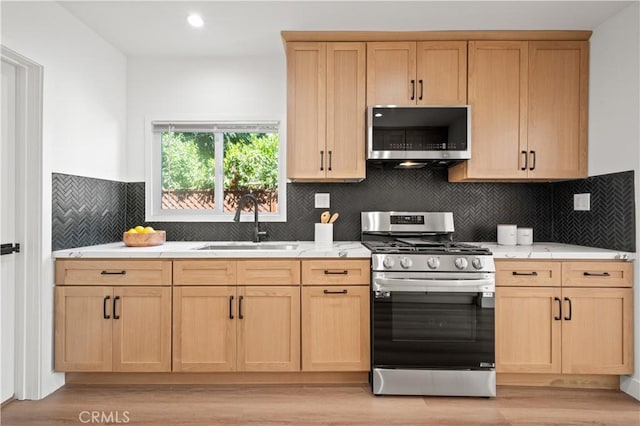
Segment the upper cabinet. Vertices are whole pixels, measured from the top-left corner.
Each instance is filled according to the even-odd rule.
[[[458,105],[467,103],[467,41],[423,41],[421,42],[367,42],[367,105]]]
[[[588,41],[469,41],[469,103],[472,108],[472,158],[449,169],[449,181],[516,180],[549,180],[587,177],[587,141]]]
[[[287,58],[287,88],[288,92],[287,119],[287,178],[296,181],[357,181],[365,178],[365,112],[366,108],[365,87],[366,44],[362,42],[290,42],[286,44]]]

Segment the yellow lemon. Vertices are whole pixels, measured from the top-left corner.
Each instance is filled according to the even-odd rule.
[[[144,228],[142,232],[143,233],[147,234],[151,233],[155,233],[155,231],[152,227],[148,226]]]
[[[139,225],[134,228],[137,233],[143,233],[144,229],[145,228]]]
[[[126,232],[130,234],[134,234],[139,233],[133,228],[130,229]]]

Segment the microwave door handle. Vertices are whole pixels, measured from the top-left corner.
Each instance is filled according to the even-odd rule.
[[[461,280],[451,279],[409,279],[377,278],[373,278],[373,289],[380,291],[419,292],[461,292],[484,291],[494,291],[495,287],[495,280],[492,278]],[[486,290],[489,285],[490,290]]]

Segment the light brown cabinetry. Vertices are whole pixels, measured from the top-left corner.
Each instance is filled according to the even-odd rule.
[[[244,261],[192,260],[176,260],[174,277],[173,360],[173,371],[195,371],[204,372],[227,371],[299,371],[300,365],[300,262],[291,260],[248,260]],[[198,287],[193,282],[195,276],[199,277]]]
[[[586,176],[587,152],[588,41],[469,41],[469,103],[472,109],[472,158],[449,169],[449,181],[498,180],[537,180],[579,178]]]
[[[633,372],[632,265],[627,262],[556,261],[552,262],[524,261],[496,261],[496,355],[497,371],[501,373],[558,373],[581,374],[629,374]]]
[[[457,105],[466,104],[467,98],[467,41],[438,41],[406,42],[367,42],[367,105]]]
[[[362,180],[365,176],[365,86],[366,44],[357,42],[291,42],[286,44],[287,60],[287,178],[299,181],[327,181]]]
[[[89,261],[73,261],[61,260],[56,262],[55,317],[55,371],[81,371],[154,372],[171,371],[171,290],[170,286],[171,261]],[[137,285],[138,271],[142,271],[141,285]],[[117,286],[106,285],[116,281],[123,285]]]
[[[368,371],[370,367],[369,296],[369,260],[304,260],[302,264],[302,371]]]

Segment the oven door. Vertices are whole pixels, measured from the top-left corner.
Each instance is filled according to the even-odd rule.
[[[373,273],[372,278],[372,335],[373,339],[372,362],[374,368],[444,369],[453,370],[457,369],[476,370],[493,369],[495,365],[494,336],[494,303],[495,287],[493,274],[480,274],[476,275],[452,274],[445,276],[411,273],[392,275],[388,273]]]

